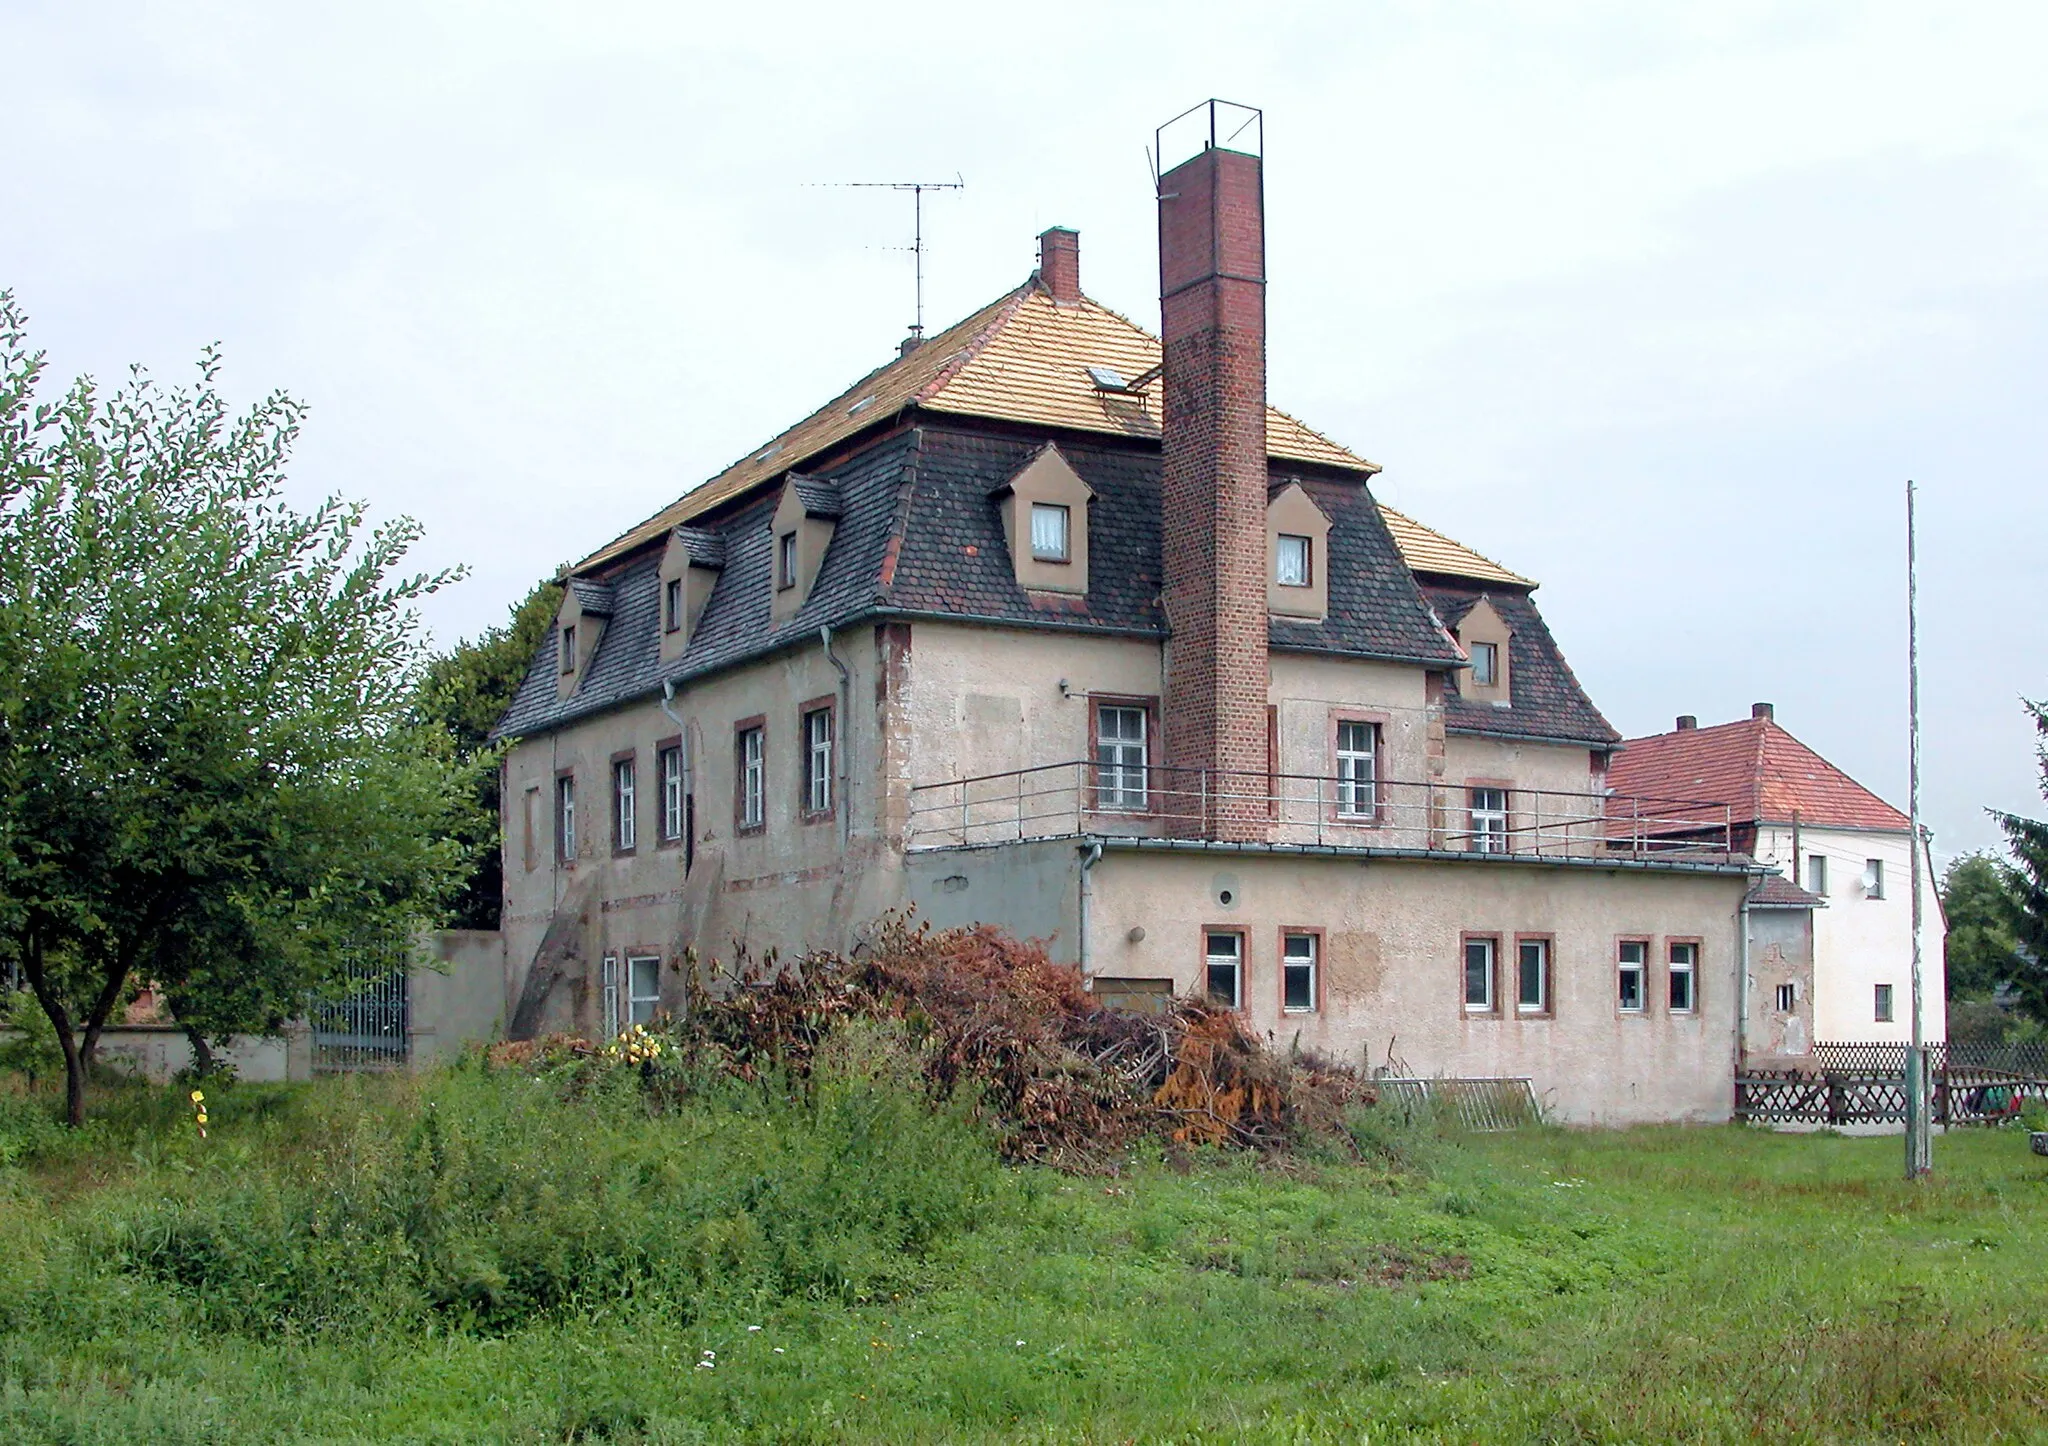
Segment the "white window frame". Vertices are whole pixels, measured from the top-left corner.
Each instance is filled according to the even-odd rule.
[[[684,773],[682,744],[678,743],[657,750],[657,761],[662,793],[662,841],[673,842],[681,838],[684,826]]]
[[[663,591],[664,631],[677,632],[681,628],[683,608],[683,583],[681,578],[665,579]]]
[[[1067,564],[1072,558],[1072,509],[1064,504],[1032,502],[1029,508],[1029,550],[1033,561]]]
[[[1516,977],[1517,989],[1516,1008],[1518,1014],[1537,1015],[1549,1013],[1551,1001],[1551,941],[1546,938],[1521,938],[1516,941]],[[1536,965],[1536,999],[1532,1003],[1527,997],[1527,970],[1532,954]]]
[[[1620,940],[1617,949],[1617,985],[1616,1006],[1619,1013],[1640,1015],[1647,1012],[1647,992],[1649,941],[1645,939]],[[1629,984],[1633,975],[1633,990]],[[1632,994],[1634,1004],[1629,1003]]]
[[[615,848],[620,851],[634,850],[637,846],[637,757],[614,760],[612,767]]]
[[[1502,854],[1508,852],[1509,790],[1497,786],[1478,785],[1468,787],[1469,851],[1487,854]],[[1481,804],[1482,794],[1498,800],[1498,806]]]
[[[1492,687],[1497,685],[1499,674],[1499,644],[1488,641],[1476,641],[1470,646],[1471,680],[1474,687]]]
[[[1275,559],[1275,582],[1279,587],[1313,588],[1313,539],[1306,535],[1281,533],[1276,536]],[[1298,561],[1298,568],[1290,565]]]
[[[636,955],[626,957],[620,994],[624,1006],[622,1013],[625,1023],[643,1025],[651,1022],[659,1008],[659,980],[660,956]],[[643,965],[647,978],[642,979]]]
[[[619,960],[616,954],[607,954],[602,957],[600,978],[601,990],[601,1029],[604,1040],[616,1039],[623,1031],[620,1004],[621,1000]]]
[[[1315,1013],[1318,1006],[1320,936],[1313,932],[1287,931],[1282,934],[1282,1013],[1298,1014]],[[1290,1002],[1292,986],[1298,979],[1304,984],[1306,1003],[1298,1004]]]
[[[1377,758],[1381,730],[1375,721],[1341,718],[1336,725],[1335,752],[1338,819],[1371,821],[1378,816],[1378,781]],[[1354,740],[1362,735],[1366,747],[1347,746],[1347,734]]]
[[[1213,928],[1204,930],[1204,956],[1203,999],[1233,1009],[1242,1008],[1244,993],[1246,935],[1238,930]],[[1218,998],[1216,988],[1217,970],[1229,970],[1230,992],[1227,1000]],[[1218,940],[1230,940],[1230,949],[1218,951]]]
[[[753,829],[765,826],[765,729],[758,725],[741,730],[738,743],[740,803],[740,828]]]
[[[829,704],[806,711],[801,719],[804,742],[804,809],[807,814],[815,816],[829,812],[833,804],[833,754],[835,743],[834,710]]]
[[[1103,811],[1144,812],[1149,806],[1149,749],[1150,709],[1138,703],[1101,703],[1096,706],[1096,808]]]
[[[1892,983],[1879,983],[1874,986],[1874,1023],[1896,1023],[1895,992]]]
[[[558,862],[574,862],[577,850],[575,785],[573,774],[563,774],[556,779],[555,842]]]
[[[778,591],[796,587],[798,564],[798,545],[796,531],[788,531],[778,535],[776,547],[776,586]]]
[[[1667,985],[1666,996],[1669,1012],[1673,1014],[1692,1014],[1698,1011],[1698,965],[1700,945],[1692,941],[1667,942]],[[1678,982],[1682,978],[1685,982],[1685,1003],[1681,1006],[1678,1001]],[[1681,950],[1685,957],[1681,963]]]
[[[1883,901],[1886,896],[1884,869],[1884,860],[1880,858],[1867,858],[1864,878],[1868,881],[1864,896],[1868,901]]]
[[[1499,940],[1496,936],[1474,935],[1465,937],[1461,944],[1460,961],[1461,994],[1464,1011],[1469,1014],[1491,1014],[1497,1011],[1498,993]],[[1475,999],[1474,982],[1480,983],[1479,997]],[[1475,963],[1480,971],[1475,975]]]
[[[1807,891],[1819,897],[1828,897],[1828,856],[1819,854],[1809,854],[1806,859],[1807,873],[1805,884]]]

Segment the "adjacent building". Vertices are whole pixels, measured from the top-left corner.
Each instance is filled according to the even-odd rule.
[[[1790,1040],[1903,1042],[1910,1038],[1912,938],[1911,839],[1909,818],[1806,746],[1776,721],[1771,704],[1757,703],[1750,718],[1702,728],[1692,716],[1679,717],[1672,732],[1628,740],[1609,774],[1619,795],[1675,792],[1725,805],[1733,821],[1735,847],[1796,881],[1811,898],[1811,1001],[1801,999],[1796,978],[1762,980],[1752,1018],[1783,1041],[1786,1023],[1806,1016],[1811,1025],[1793,1024]],[[1932,1042],[1945,1040],[1944,930],[1934,871],[1923,851],[1922,894],[1923,1037]],[[1781,1044],[1769,1052],[1802,1053]]]
[[[911,904],[937,924],[989,922],[1044,941],[1104,998],[1140,1007],[1172,991],[1229,1003],[1267,1038],[1405,1074],[1527,1077],[1559,1116],[1586,1121],[1726,1118],[1739,1042],[1745,902],[1757,880],[1718,807],[1643,793],[1618,827],[1611,769],[1621,740],[1578,684],[1533,600],[1536,584],[1374,500],[1375,465],[1266,403],[1264,203],[1260,156],[1206,143],[1159,178],[1160,338],[1084,293],[1077,233],[1051,228],[1025,281],[934,338],[911,337],[883,367],[571,569],[558,625],[504,719],[506,1013],[512,1032],[607,1031],[674,1005],[688,961],[853,946],[878,914]]]

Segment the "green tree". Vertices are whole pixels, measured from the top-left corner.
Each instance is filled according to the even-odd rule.
[[[1947,996],[1954,1001],[1989,998],[2001,984],[2013,983],[2024,967],[2014,931],[2015,891],[2009,868],[1991,854],[1973,853],[1952,860],[1942,875],[1940,891],[1947,928],[1945,951]]]
[[[2015,866],[2009,875],[2015,895],[2014,930],[2023,959],[2017,980],[2024,1009],[2036,1019],[2048,1021],[2048,822],[1999,811],[1996,815],[2005,831]],[[2037,747],[2044,798],[2048,798],[2048,703],[2028,701],[2025,705],[2042,740]]]
[[[393,576],[419,531],[409,519],[367,530],[362,507],[331,499],[302,514],[283,501],[284,470],[304,409],[277,393],[236,417],[217,389],[218,355],[206,352],[194,386],[164,390],[138,369],[110,395],[83,377],[54,400],[39,399],[44,358],[26,347],[26,324],[10,293],[0,293],[0,777],[0,953],[19,970],[51,1023],[64,1057],[69,1119],[83,1122],[86,1071],[108,1019],[137,982],[154,980],[205,1035],[273,1026],[337,980],[355,951],[402,951],[420,922],[438,918],[467,866],[454,832],[472,786],[445,733],[418,726],[408,709],[426,656],[414,604],[454,575]]]
[[[506,624],[464,642],[428,663],[416,710],[420,723],[446,732],[458,757],[476,767],[474,804],[463,821],[460,833],[474,861],[453,906],[451,924],[460,928],[495,929],[500,926],[502,885],[500,749],[490,741],[490,733],[510,705],[558,614],[563,590],[558,582],[543,580],[513,609]]]

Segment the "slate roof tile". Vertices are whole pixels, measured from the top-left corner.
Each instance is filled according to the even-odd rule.
[[[1454,673],[1445,685],[1445,727],[1454,732],[1583,743],[1593,747],[1612,747],[1621,737],[1584,692],[1527,592],[1520,588],[1455,585],[1445,581],[1424,580],[1420,588],[1446,626],[1454,629],[1482,596],[1488,599],[1510,630],[1508,673],[1511,707],[1463,698]]]

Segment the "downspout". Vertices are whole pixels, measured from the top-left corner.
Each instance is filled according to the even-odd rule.
[[[1738,1074],[1746,1063],[1751,987],[1750,932],[1751,910],[1747,891],[1738,907],[1738,952],[1739,956],[1737,1057],[1736,1063]]]
[[[1090,976],[1090,931],[1092,896],[1091,870],[1103,855],[1103,843],[1099,840],[1092,842],[1082,858],[1079,870],[1078,921],[1078,960],[1084,986],[1092,987]]]
[[[839,676],[838,740],[835,750],[836,771],[838,775],[838,808],[843,850],[850,841],[852,802],[850,795],[850,770],[848,759],[851,728],[851,685],[849,668],[833,652],[833,632],[829,624],[820,627],[821,644],[825,658],[832,664]]]

